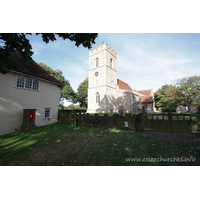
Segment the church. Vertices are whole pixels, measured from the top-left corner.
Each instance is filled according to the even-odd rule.
[[[136,113],[141,112],[143,106],[145,107],[145,111],[149,113],[154,111],[154,100],[153,89],[139,90],[135,90],[130,87],[129,84],[117,78],[117,53],[112,49],[108,46],[105,42],[103,45],[94,50],[89,52],[89,62],[88,97],[88,106],[87,113],[101,113],[118,112],[121,107],[124,112],[132,113]]]

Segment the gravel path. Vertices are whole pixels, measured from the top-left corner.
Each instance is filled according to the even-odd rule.
[[[146,136],[149,137],[157,139],[168,140],[176,141],[189,142],[200,142],[200,134],[181,133],[175,133],[159,132],[140,132],[141,134]]]

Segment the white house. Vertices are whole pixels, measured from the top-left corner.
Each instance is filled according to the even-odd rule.
[[[16,60],[22,67],[22,68],[16,70],[12,70],[4,75],[0,73],[0,135],[6,134],[20,130],[23,122],[23,109],[36,109],[35,122],[35,126],[41,126],[57,122],[58,108],[59,107],[60,89],[64,84],[58,80],[41,67],[34,61],[23,61],[21,54],[17,51],[11,54],[12,59]],[[0,65],[3,66],[4,65],[3,61],[0,61]]]
[[[110,47],[105,43],[103,45],[94,50],[89,52],[89,74],[88,97],[88,106],[87,113],[107,112],[111,112],[115,109],[118,110],[120,106],[123,106],[125,112],[137,112],[138,110],[134,108],[141,108],[142,104],[145,108],[146,112],[154,112],[154,100],[153,89],[139,90],[135,90],[130,87],[127,83],[117,78],[117,53]]]

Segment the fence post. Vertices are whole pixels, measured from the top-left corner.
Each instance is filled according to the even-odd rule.
[[[75,109],[74,114],[74,122],[75,128],[77,126],[76,121],[77,123],[76,119],[77,121],[77,111]]]
[[[197,116],[197,123],[198,129],[200,132],[200,116]],[[200,105],[199,107],[198,105],[196,114],[199,115],[200,113]]]
[[[63,114],[61,110],[59,110],[58,113],[58,120],[56,120],[60,123],[63,122]]]
[[[168,115],[170,126],[170,132],[173,133],[172,128],[172,113],[168,113]]]
[[[143,131],[145,131],[146,123],[145,109],[144,105],[143,107],[142,105],[142,127]]]

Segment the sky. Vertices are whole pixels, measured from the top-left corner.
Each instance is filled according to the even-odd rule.
[[[43,42],[40,35],[37,36],[33,34],[27,37],[30,41],[34,53],[32,57],[37,63],[43,63],[55,70],[58,69],[62,71],[64,76],[70,83],[74,91],[76,91],[80,83],[83,82],[88,75],[89,65],[89,51],[102,46],[103,42],[108,44],[117,54],[117,68],[118,78],[130,85],[132,89],[137,90],[149,89],[153,88],[153,92],[154,92],[166,84],[174,84],[178,79],[195,75],[200,75],[200,33],[99,33],[91,49],[89,50],[81,45],[77,48],[73,42],[59,38],[55,41],[47,44]],[[64,105],[66,106],[72,103],[64,101]]]

